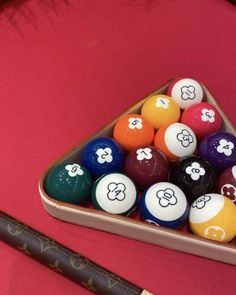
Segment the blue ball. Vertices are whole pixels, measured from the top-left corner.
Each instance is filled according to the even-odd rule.
[[[125,156],[124,151],[118,143],[114,139],[106,137],[100,137],[92,140],[85,145],[81,153],[81,159],[80,157],[81,162],[90,172],[92,174],[97,177],[100,177],[101,175],[113,172],[119,172],[123,167],[124,160]]]
[[[171,183],[167,182],[160,182],[153,185],[144,191],[141,196],[140,203],[140,212],[141,218],[147,222],[165,227],[174,228],[178,227],[184,223],[188,217],[189,209],[189,205],[185,195],[181,189],[175,185]]]

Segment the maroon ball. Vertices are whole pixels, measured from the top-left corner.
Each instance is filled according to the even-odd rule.
[[[136,148],[129,152],[126,158],[124,168],[125,172],[136,184],[141,190],[157,182],[164,181],[168,181],[169,169],[169,161],[163,153],[157,149],[149,146],[149,147]]]
[[[234,166],[228,168],[221,173],[218,180],[218,192],[226,197],[227,197],[230,199],[236,204],[236,166]]]

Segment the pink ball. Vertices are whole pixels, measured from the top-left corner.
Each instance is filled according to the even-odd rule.
[[[206,102],[200,102],[189,107],[184,110],[181,117],[181,123],[188,125],[194,132],[197,138],[200,139],[208,135],[209,134],[217,131],[220,130],[222,119],[220,114],[216,107]]]

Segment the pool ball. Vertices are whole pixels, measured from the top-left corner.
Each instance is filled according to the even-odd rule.
[[[190,204],[196,199],[200,196],[204,194],[213,192],[214,190],[217,176],[215,171],[211,165],[206,161],[196,156],[191,156],[182,159],[178,162],[171,166],[170,175],[170,181],[178,186],[182,189],[185,194],[187,199]]]
[[[111,173],[102,176],[98,179],[95,182],[92,189],[92,203],[95,208],[101,210],[108,212],[108,213],[124,215],[128,215],[136,208],[138,195],[135,185],[131,179],[125,175],[120,173]]]
[[[130,151],[125,160],[124,168],[125,174],[131,178],[140,189],[143,189],[157,182],[162,181],[166,181],[168,177],[169,171],[169,162],[165,155],[157,149],[153,147],[149,146],[147,147],[143,147],[134,149]]]
[[[86,168],[77,163],[64,163],[56,166],[51,169],[48,173],[45,178],[45,190],[49,196],[54,199],[70,203],[81,204],[87,201],[90,195],[91,190],[93,182],[90,174]]]
[[[131,150],[131,149],[152,144],[154,137],[154,129],[152,125],[144,119],[143,119],[141,115],[137,114],[128,114],[123,116],[116,122],[116,123],[114,127],[113,134],[114,139],[126,150]]]
[[[231,166],[236,165],[236,138],[233,134],[223,131],[217,131],[219,132],[212,133],[207,136],[200,141],[198,148],[199,156],[208,161],[217,171],[222,171]]]
[[[218,179],[218,192],[224,196],[229,198],[230,200],[236,204],[236,165],[232,166],[234,167],[230,167],[223,171],[220,175]]]
[[[85,145],[81,151],[80,160],[83,166],[87,168],[94,176],[98,177],[103,174],[120,171],[122,169],[124,160],[124,151],[118,143],[114,139],[107,137],[100,137],[92,140]]]
[[[168,159],[172,160],[176,160],[183,157],[193,154],[195,152],[197,144],[197,140],[195,135],[191,128],[184,124],[180,123],[174,123],[166,127],[161,127],[157,132],[154,139],[154,143],[155,147],[162,151],[166,155]]]
[[[235,221],[236,211],[236,206],[227,198],[219,194],[211,193],[213,194],[206,194],[200,197],[194,201],[190,208],[189,217],[189,224],[192,232],[201,237],[221,242],[229,242],[235,237],[236,233],[236,225]]]
[[[176,228],[183,224],[187,220],[189,210],[189,206],[185,195],[181,189],[175,185],[171,183],[167,182],[160,182],[155,184],[154,184],[142,193],[140,200],[140,214],[141,218],[150,223],[166,227],[172,228]]]
[[[199,82],[193,79],[189,78],[179,78],[172,81],[167,90],[167,95],[171,96],[178,104],[182,110],[194,104],[202,101],[204,96],[204,92],[202,87]]]
[[[200,139],[208,135],[209,134],[217,131],[220,130],[222,119],[220,114],[218,110],[212,105],[206,102],[200,102],[189,107],[184,110],[181,116],[181,123],[183,123],[189,126],[194,132],[197,138]]]
[[[157,94],[150,97],[145,101],[143,105],[141,110],[141,114],[144,119],[150,123],[157,129],[161,127],[178,121],[180,117],[180,109],[177,103],[170,97],[166,95],[161,94]]]

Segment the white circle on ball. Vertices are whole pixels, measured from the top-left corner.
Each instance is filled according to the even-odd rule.
[[[189,214],[189,221],[192,223],[202,223],[208,221],[213,218],[223,209],[225,202],[224,196],[223,196],[219,194],[211,193],[199,197],[192,203]]]
[[[171,153],[179,158],[193,154],[196,149],[197,145],[197,140],[195,135],[192,129],[186,125],[182,123],[174,123],[167,127],[167,128],[164,135],[164,140],[165,144]]]
[[[185,195],[181,189],[175,185],[171,183],[167,182],[160,182],[151,186],[147,191],[145,195],[145,203],[148,210],[154,217],[160,220],[167,221],[172,221],[176,220],[182,216],[186,211],[188,204]]]
[[[180,108],[184,109],[189,106],[202,101],[204,93],[202,88],[200,84],[195,80],[187,78],[178,81],[174,84],[171,90],[170,96],[177,102],[180,107]]]
[[[115,214],[121,214],[129,210],[133,206],[135,202],[137,197],[137,193],[136,188],[134,184],[131,179],[124,175],[119,173],[111,173],[101,178],[96,187],[95,195],[97,201],[99,205],[104,211]]]

